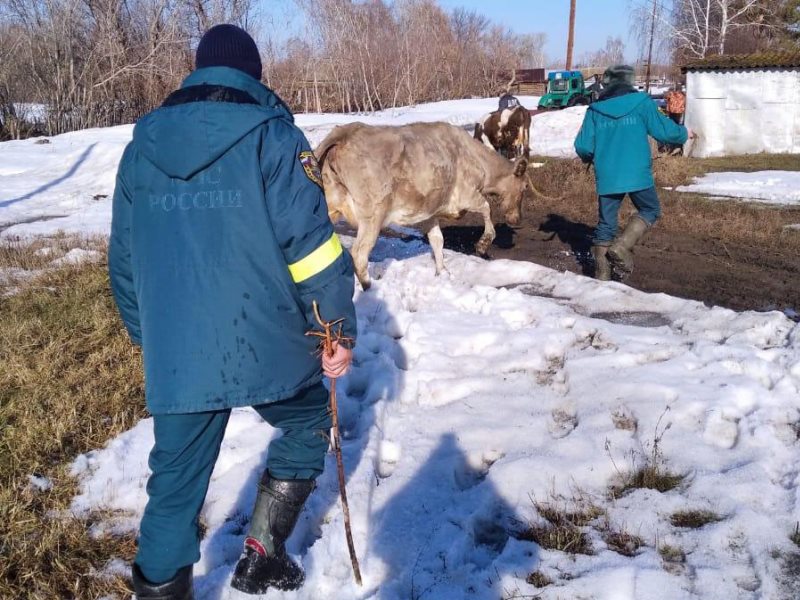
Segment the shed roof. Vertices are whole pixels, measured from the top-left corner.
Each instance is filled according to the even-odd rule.
[[[682,72],[695,71],[772,68],[800,68],[800,52],[774,52],[768,53],[737,55],[724,55],[712,56],[687,62],[682,67]]]

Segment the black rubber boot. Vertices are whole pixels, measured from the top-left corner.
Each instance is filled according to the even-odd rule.
[[[604,281],[609,281],[611,278],[611,267],[607,255],[609,244],[597,244],[592,247],[592,254],[594,258],[595,268],[594,275],[597,280]]]
[[[617,274],[624,278],[632,272],[634,267],[634,263],[633,248],[642,238],[650,226],[645,220],[636,215],[630,219],[622,233],[617,238],[608,249],[607,256]]]
[[[245,541],[243,553],[236,567],[231,585],[236,590],[250,594],[265,594],[270,587],[285,591],[298,589],[304,583],[304,571],[286,554],[285,543],[294,528],[305,501],[313,490],[315,485],[313,480],[280,480],[271,478],[266,470],[259,485],[256,503],[251,521],[249,534]]]
[[[178,571],[174,578],[166,582],[158,584],[154,584],[148,581],[143,575],[138,565],[134,563],[132,571],[132,581],[137,600],[193,600],[193,590],[192,579],[193,565],[189,565],[182,568]]]

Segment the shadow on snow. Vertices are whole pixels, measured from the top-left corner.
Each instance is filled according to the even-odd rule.
[[[54,187],[65,181],[74,175],[81,166],[90,156],[97,143],[95,142],[86,148],[81,154],[73,165],[69,169],[69,170],[59,177],[20,197],[4,201],[0,201],[0,208],[5,208],[29,199]]]

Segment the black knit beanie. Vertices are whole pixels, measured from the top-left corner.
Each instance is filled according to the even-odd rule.
[[[252,37],[244,30],[234,25],[222,24],[213,27],[204,34],[199,43],[196,53],[196,68],[219,66],[231,67],[243,71],[257,80],[261,80],[262,70],[262,65],[258,49]]]
[[[616,65],[611,67],[610,67],[604,72],[603,79],[603,84],[607,86],[618,84],[622,84],[633,85],[635,81],[635,71],[633,67],[626,65]]]

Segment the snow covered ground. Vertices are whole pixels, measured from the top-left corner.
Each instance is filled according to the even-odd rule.
[[[749,201],[780,205],[800,205],[800,172],[788,171],[761,171],[752,173],[732,172],[710,173],[696,179],[692,185],[676,187],[677,191],[708,194],[717,199],[728,200],[733,197]]]
[[[608,284],[522,262],[482,260],[448,252],[449,275],[437,278],[426,247],[418,240],[380,240],[371,269],[378,279],[372,291],[356,295],[360,336],[354,371],[340,384],[345,459],[355,538],[365,582],[361,589],[352,582],[332,457],[288,547],[301,558],[309,576],[305,587],[296,594],[269,593],[266,598],[410,599],[448,600],[523,597],[635,600],[796,599],[800,585],[785,573],[795,548],[788,538],[800,516],[798,488],[798,424],[800,420],[800,328],[780,313],[737,313],[663,295],[648,295],[615,283]],[[240,550],[267,444],[276,433],[250,409],[234,411],[202,516],[208,528],[196,574],[199,600],[243,598],[227,587]],[[134,530],[146,502],[147,454],[152,442],[152,422],[146,419],[102,449],[78,458],[73,469],[82,484],[73,512],[115,511],[118,516],[97,525],[98,530]],[[542,522],[533,501],[569,508],[578,497],[606,512],[587,528],[595,554],[585,556],[545,550],[513,536],[528,524]],[[612,501],[608,488],[652,453],[655,437],[664,434],[659,445],[667,468],[687,477],[677,489],[666,493],[640,489]],[[639,536],[646,543],[631,558],[609,550],[600,533],[605,527]],[[670,516],[680,510],[711,510],[721,520],[696,530],[672,526]],[[657,550],[667,544],[683,551],[686,561],[665,565]],[[556,583],[540,591],[524,580],[537,569]]]
[[[351,580],[332,459],[288,546],[302,560],[309,578],[297,594],[270,593],[265,598],[419,600],[491,599],[540,596],[545,599],[642,600],[791,599],[799,596],[797,549],[788,538],[800,516],[798,436],[800,420],[800,327],[780,313],[738,313],[660,294],[645,294],[616,283],[602,283],[523,262],[490,261],[447,252],[449,275],[436,278],[427,246],[409,230],[402,239],[381,239],[372,255],[373,290],[356,296],[360,335],[354,371],[341,384],[341,411],[355,540],[366,582],[360,589]],[[80,234],[108,232],[115,167],[132,132],[130,126],[70,133],[40,145],[33,140],[0,144],[0,229],[5,236],[49,234],[61,229]],[[276,433],[250,410],[237,410],[231,421],[202,516],[208,527],[196,573],[199,600],[235,599],[226,585],[241,547],[267,445]],[[96,523],[96,530],[134,531],[146,500],[147,456],[152,440],[152,422],[146,419],[102,448],[76,459],[73,469],[82,486],[72,508],[79,516],[100,510],[110,517]],[[570,509],[577,498],[605,511],[586,527],[594,554],[573,556],[515,538],[515,533],[544,520],[534,503]],[[658,437],[665,467],[686,477],[677,489],[664,493],[640,489],[612,500],[607,489],[652,455]],[[428,105],[370,117],[383,124],[439,119],[467,126],[495,105],[493,99]],[[567,155],[582,117],[582,108],[536,116],[531,139],[538,154]],[[365,116],[303,115],[297,119],[314,143],[336,124]],[[602,535],[612,529],[641,537],[645,545],[628,558],[610,550]],[[669,518],[678,510],[710,510],[721,520],[696,530],[673,526]],[[524,579],[537,569],[555,583],[539,591]],[[658,552],[668,544],[686,557],[666,564]],[[68,260],[88,258],[75,252]]]

